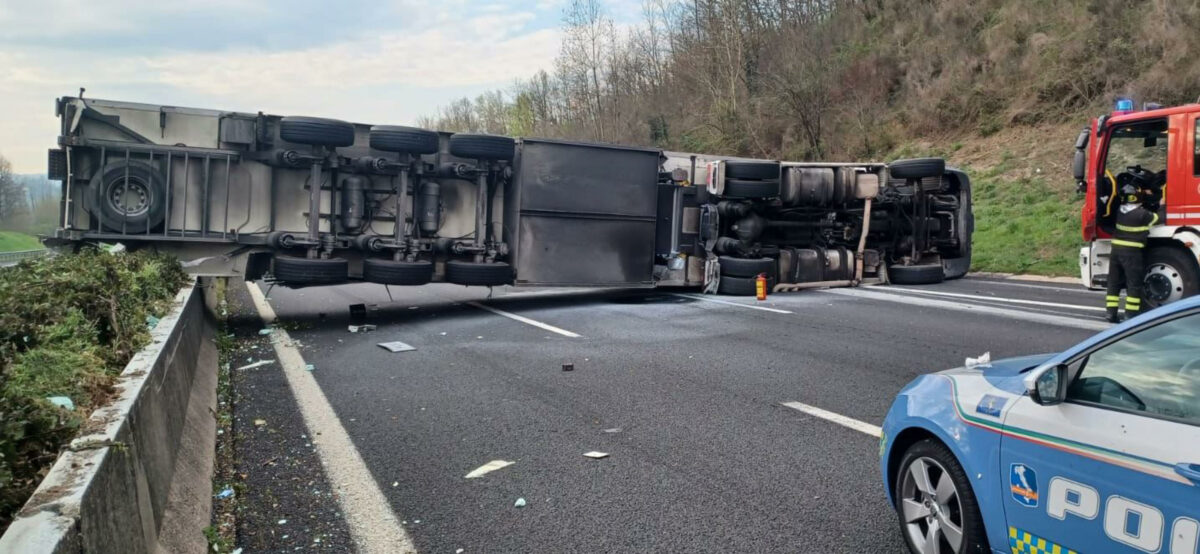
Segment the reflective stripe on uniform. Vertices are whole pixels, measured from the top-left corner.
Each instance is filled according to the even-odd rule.
[[[1127,297],[1126,300],[1126,305],[1140,305],[1140,298],[1132,297]]]
[[[1119,306],[1120,297],[1115,295],[1106,295],[1106,307],[1115,308]]]
[[[1135,227],[1128,226],[1117,224],[1116,227],[1119,230],[1127,232],[1134,232],[1132,233],[1149,231],[1151,227],[1150,225]]]
[[[1136,248],[1143,248],[1145,244],[1136,242],[1114,239],[1110,242],[1114,246],[1120,246]]]

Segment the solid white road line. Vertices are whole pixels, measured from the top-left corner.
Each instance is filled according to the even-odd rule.
[[[876,300],[978,314],[984,314],[1052,325],[1098,331],[1107,329],[1112,325],[1103,321],[1068,317],[989,306],[914,296],[876,292],[863,289],[818,289],[821,293]]]
[[[1104,294],[1103,290],[1095,290],[1089,289],[1081,285],[1074,287],[1042,285],[1012,282],[1004,280],[996,280],[978,279],[965,281],[972,283],[981,283],[1003,285],[1003,286],[1035,289],[1059,292],[1094,295],[1099,294]]]
[[[904,291],[921,294],[960,298],[973,299],[1024,305],[1072,309],[1090,311],[1105,311],[1105,307],[1093,306],[1088,306],[1040,301],[959,293],[891,286],[879,290],[892,291]]]
[[[538,321],[522,316],[494,308],[474,301],[467,302],[465,304],[517,321],[549,331],[571,338],[580,338],[581,335]]]
[[[336,499],[345,517],[358,552],[384,554],[397,552],[416,553],[416,548],[396,517],[387,501],[311,372],[305,370],[306,363],[285,329],[275,328],[272,337],[272,344],[282,366],[289,386],[296,400],[319,457],[336,492]],[[272,324],[276,319],[276,315],[260,289],[254,282],[247,281],[246,286],[264,324]]]
[[[782,405],[854,430],[877,438],[881,437],[882,431],[880,427],[806,404],[799,402],[784,402]]]
[[[779,309],[747,304],[711,298],[707,296],[690,294],[672,293],[674,296],[692,299],[733,306],[783,314],[792,314],[793,312],[786,310]]]

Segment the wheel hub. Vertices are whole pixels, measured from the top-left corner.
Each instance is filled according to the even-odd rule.
[[[109,200],[110,204],[117,213],[127,216],[135,216],[147,212],[149,205],[149,192],[145,184],[138,181],[131,180],[125,183],[116,184],[110,189]]]
[[[1149,266],[1145,280],[1145,295],[1147,299],[1159,304],[1163,304],[1181,299],[1184,291],[1184,282],[1181,274],[1176,268],[1164,263],[1157,263]]]

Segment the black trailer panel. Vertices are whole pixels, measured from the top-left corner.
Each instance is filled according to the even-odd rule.
[[[506,222],[516,221],[515,229],[506,229],[507,242],[512,245],[518,283],[533,285],[649,285],[653,283],[654,248],[658,197],[656,188],[661,154],[656,150],[525,138],[521,143],[515,165],[515,176],[506,203],[509,213]]]

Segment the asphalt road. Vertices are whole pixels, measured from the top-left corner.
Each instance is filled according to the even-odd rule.
[[[487,290],[441,285],[392,289],[366,284],[299,290],[273,288],[268,299],[293,339],[377,484],[420,552],[609,552],[674,551],[901,552],[899,531],[880,484],[876,438],[781,405],[800,402],[879,426],[897,391],[918,374],[961,365],[966,357],[990,352],[993,358],[1061,350],[1100,328],[1103,296],[1076,286],[970,278],[928,287],[891,287],[778,294],[765,301],[667,291],[511,292],[489,299]],[[378,326],[373,333],[348,333],[349,304],[377,304],[368,322]],[[494,459],[516,463],[476,479],[464,479],[468,472]],[[390,354],[375,343],[405,341],[417,350]],[[610,454],[599,461],[582,456],[591,450]],[[271,418],[289,418],[283,408]]]

